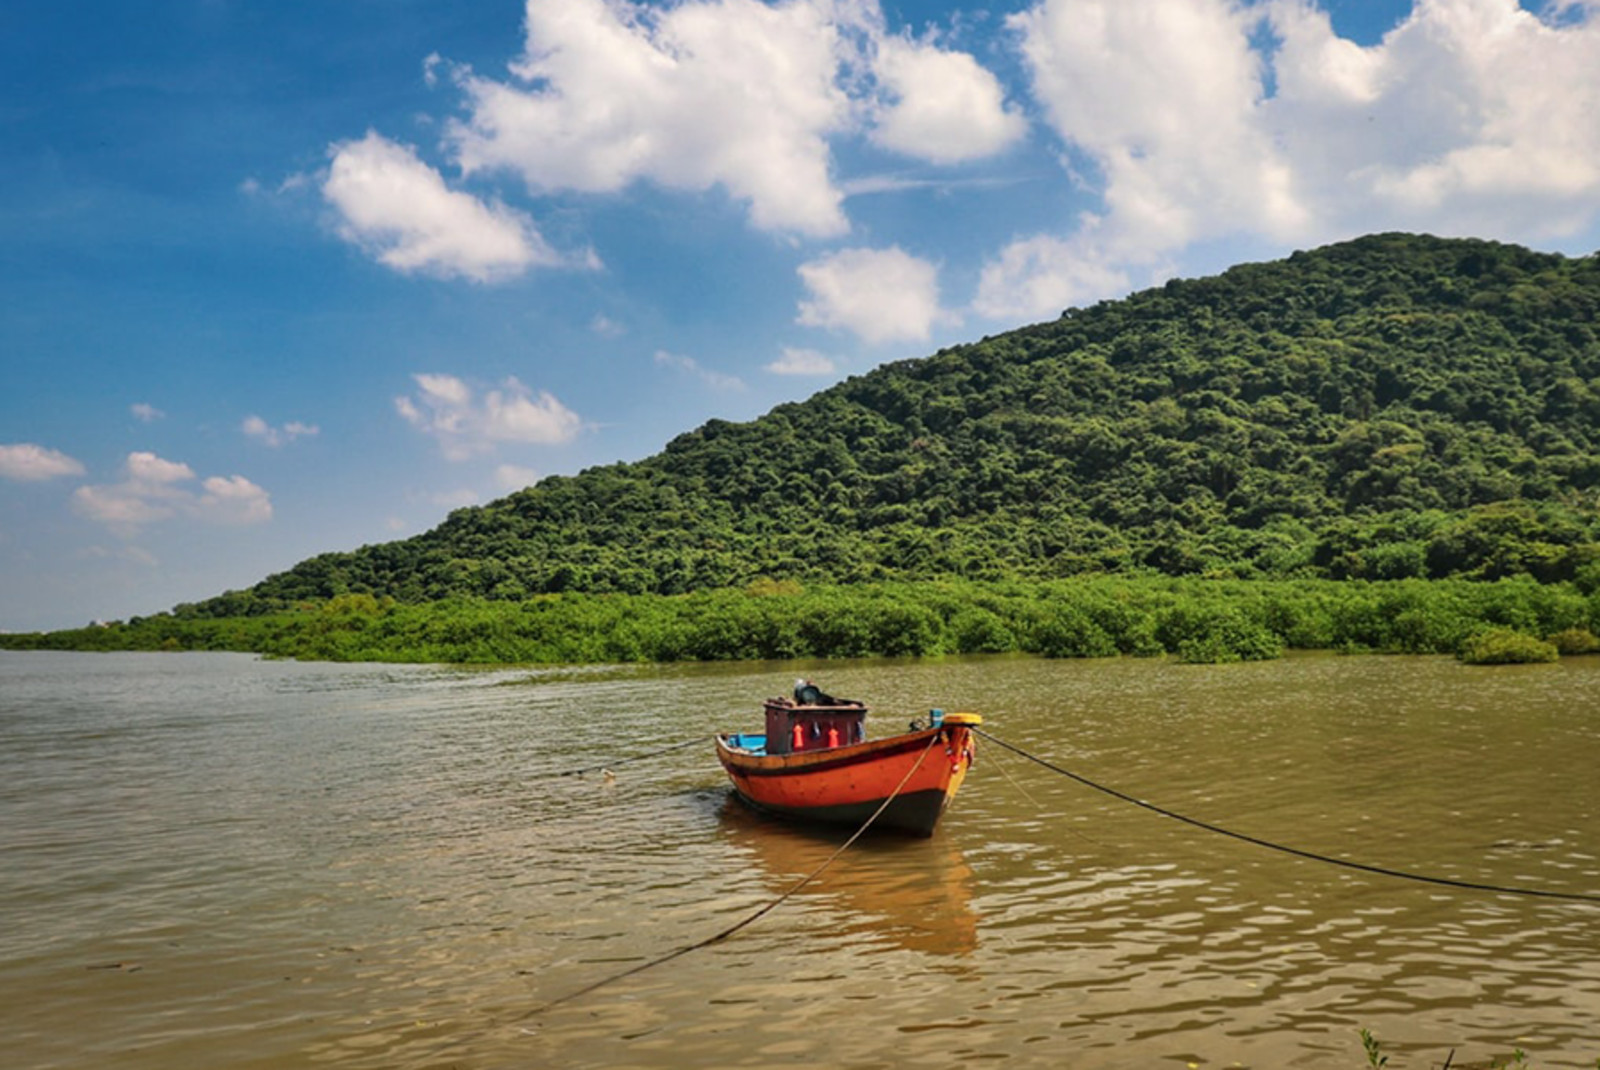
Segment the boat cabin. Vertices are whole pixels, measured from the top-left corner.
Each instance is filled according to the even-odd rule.
[[[826,749],[865,741],[864,723],[868,708],[862,703],[819,696],[827,701],[822,703],[805,703],[786,698],[769,699],[765,702],[766,730],[766,754],[779,755]]]

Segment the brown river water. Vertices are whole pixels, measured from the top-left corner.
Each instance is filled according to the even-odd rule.
[[[1535,667],[1469,668],[1446,659],[1303,657],[1253,665],[1197,667],[1164,662],[979,659],[491,671],[279,663],[229,655],[0,654],[0,1065],[13,1068],[878,1067],[1366,1067],[1359,1030],[1377,1035],[1393,1069],[1486,1066],[1522,1048],[1534,1067],[1595,1067],[1600,1057],[1600,905],[1446,888],[1342,869],[1211,834],[1094,791],[982,740],[975,770],[933,839],[865,837],[798,893],[729,938],[568,1000],[569,994],[710,937],[771,903],[826,860],[848,834],[795,829],[751,815],[732,799],[709,742],[713,731],[760,731],[760,699],[788,691],[797,675],[873,705],[871,735],[889,734],[933,706],[982,712],[993,735],[1083,776],[1206,822],[1318,853],[1470,882],[1600,895],[1600,657]]]

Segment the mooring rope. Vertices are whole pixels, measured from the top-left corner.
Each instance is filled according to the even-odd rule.
[[[1096,782],[1007,742],[975,726],[972,731],[994,744],[1089,788],[1163,816],[1197,828],[1270,850],[1309,860],[1366,873],[1411,881],[1460,889],[1511,895],[1593,903],[1600,903],[1600,894],[1566,892],[1482,883],[1410,872],[1354,861],[1281,844],[1229,829],[1181,814]]]
[[[734,924],[711,936],[610,976],[550,1001],[518,1017],[515,1021],[524,1021],[610,985],[724,940],[750,925],[775,909],[817,878],[863,835],[898,796],[923,763],[943,733],[931,734],[927,743],[915,762],[892,791],[855,832],[815,869],[779,896]]]
[[[701,735],[642,754],[621,758],[608,763],[576,769],[559,771],[554,776],[566,776],[583,775],[594,772],[608,770],[613,767],[665,754],[691,746],[704,743],[707,737]]]

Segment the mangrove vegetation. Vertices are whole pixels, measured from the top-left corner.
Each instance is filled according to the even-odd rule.
[[[101,650],[227,650],[306,659],[478,663],[594,663],[1026,653],[1050,657],[1167,656],[1201,664],[1274,658],[1288,650],[1446,654],[1483,662],[1546,660],[1600,649],[1600,593],[1523,578],[1496,581],[1250,581],[1155,577],[1083,577],[1071,580],[985,583],[957,580],[814,587],[774,581],[679,596],[569,593],[510,600],[460,599],[418,604],[354,593],[267,614],[229,618],[168,614],[46,635],[1,637],[13,648]]]

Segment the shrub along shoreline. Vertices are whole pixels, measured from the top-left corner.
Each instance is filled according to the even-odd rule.
[[[1478,663],[1539,661],[1600,650],[1600,590],[1525,580],[1277,581],[1105,576],[1056,581],[969,582],[961,580],[806,587],[786,580],[686,595],[559,594],[512,601],[474,599],[408,604],[358,593],[251,617],[204,617],[185,606],[172,613],[66,631],[0,635],[0,649],[235,651],[306,660],[504,664],[569,664],[910,656],[1015,652],[1049,657],[1170,656],[1192,664],[1269,659],[1291,650],[1454,655]]]

